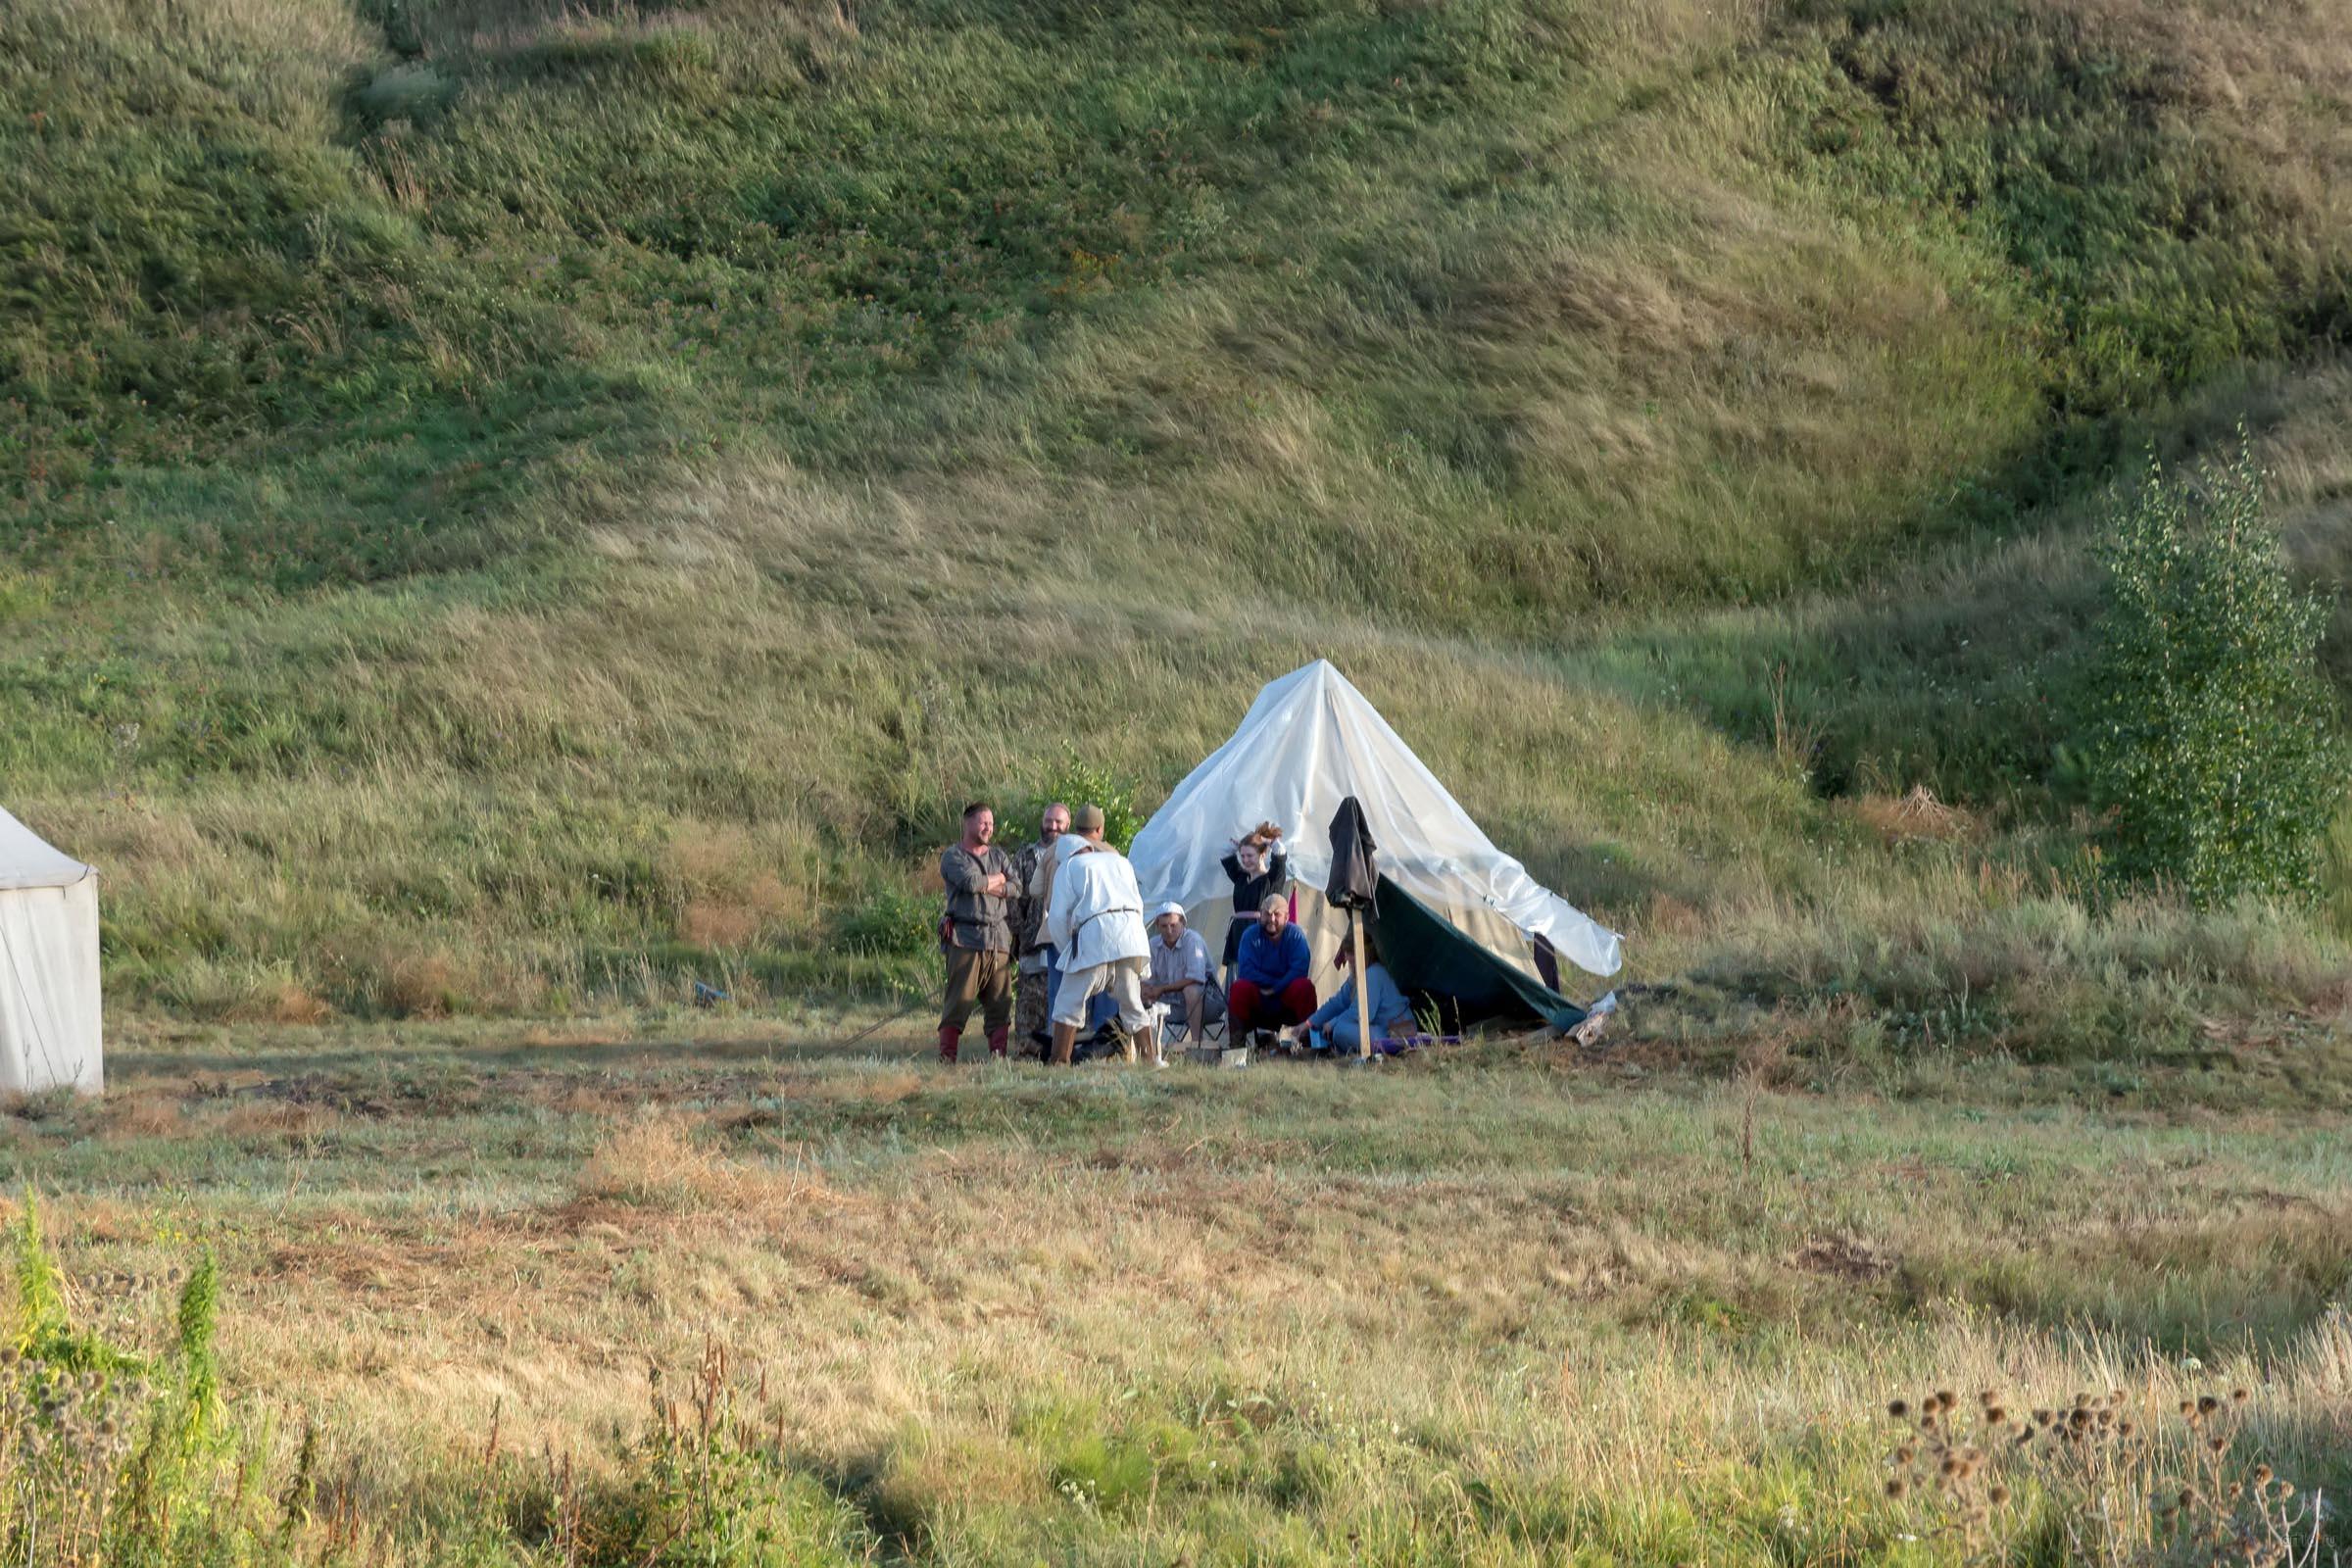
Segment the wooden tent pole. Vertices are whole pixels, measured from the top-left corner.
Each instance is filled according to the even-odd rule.
[[[1353,979],[1359,1022],[1359,1046],[1361,1058],[1368,1060],[1372,1054],[1371,1031],[1361,910],[1351,917]]]

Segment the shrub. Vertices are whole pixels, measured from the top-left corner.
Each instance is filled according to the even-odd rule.
[[[1030,799],[1011,816],[1017,827],[1014,840],[1025,840],[1046,806],[1055,802],[1066,804],[1072,810],[1089,804],[1101,807],[1105,818],[1105,842],[1124,855],[1147,818],[1136,804],[1138,787],[1135,781],[1080,758],[1075,751],[1068,751],[1054,767],[1040,780]],[[1004,829],[1001,823],[1000,841],[1004,842]]]
[[[2141,485],[2115,505],[2101,545],[2106,610],[2094,630],[2084,750],[2093,797],[2111,812],[2112,869],[2126,879],[2170,881],[2202,906],[2249,894],[2310,898],[2320,886],[2325,836],[2336,802],[2342,754],[2334,706],[2316,662],[2327,608],[2290,581],[2276,528],[2264,515],[2261,476],[2243,444],[2234,462],[2202,466],[2192,483],[2152,466]]]
[[[937,945],[937,923],[942,909],[938,902],[901,887],[885,885],[860,904],[844,911],[836,923],[835,936],[839,945],[851,951],[881,956],[920,956]]]
[[[353,93],[353,107],[368,124],[380,124],[400,118],[428,122],[446,110],[457,97],[457,85],[432,66],[421,62],[402,62],[377,73]]]

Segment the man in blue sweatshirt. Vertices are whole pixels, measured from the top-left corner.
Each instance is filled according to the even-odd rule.
[[[1237,957],[1237,977],[1228,991],[1229,1027],[1239,1031],[1302,1024],[1315,1011],[1317,996],[1310,978],[1311,955],[1304,933],[1289,922],[1287,897],[1271,892],[1260,906],[1258,921],[1243,934]]]

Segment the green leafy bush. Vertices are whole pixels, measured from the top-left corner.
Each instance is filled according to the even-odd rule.
[[[937,923],[944,909],[940,901],[898,886],[882,886],[864,901],[844,911],[834,925],[836,944],[851,951],[881,956],[916,956],[930,951],[937,945]]]
[[[457,85],[432,66],[421,62],[403,62],[375,74],[353,93],[354,108],[372,126],[400,119],[427,122],[445,112],[457,96]]]
[[[2152,463],[2144,482],[2115,505],[2101,548],[2105,591],[2086,690],[2085,760],[2094,799],[2111,812],[2111,868],[2125,879],[2172,883],[2202,906],[2249,894],[2309,899],[2320,886],[2326,836],[2341,790],[2342,750],[2336,709],[2316,662],[2327,607],[2291,582],[2275,526],[2265,518],[2261,475],[2244,447],[2232,462],[2202,465],[2193,479],[2166,474]]]
[[[1105,842],[1124,855],[1147,818],[1136,804],[1138,787],[1135,781],[1080,758],[1074,751],[1067,751],[1059,762],[1040,781],[1030,800],[1014,815],[1024,839],[1046,806],[1059,801],[1074,810],[1087,804],[1102,807],[1105,820]]]

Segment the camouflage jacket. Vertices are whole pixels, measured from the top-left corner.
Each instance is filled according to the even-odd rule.
[[[1052,845],[1048,840],[1025,845],[1013,860],[1013,894],[1008,906],[1008,919],[1012,940],[1012,952],[1017,956],[1027,955],[1038,947],[1050,885],[1045,881],[1050,865],[1049,857]]]

